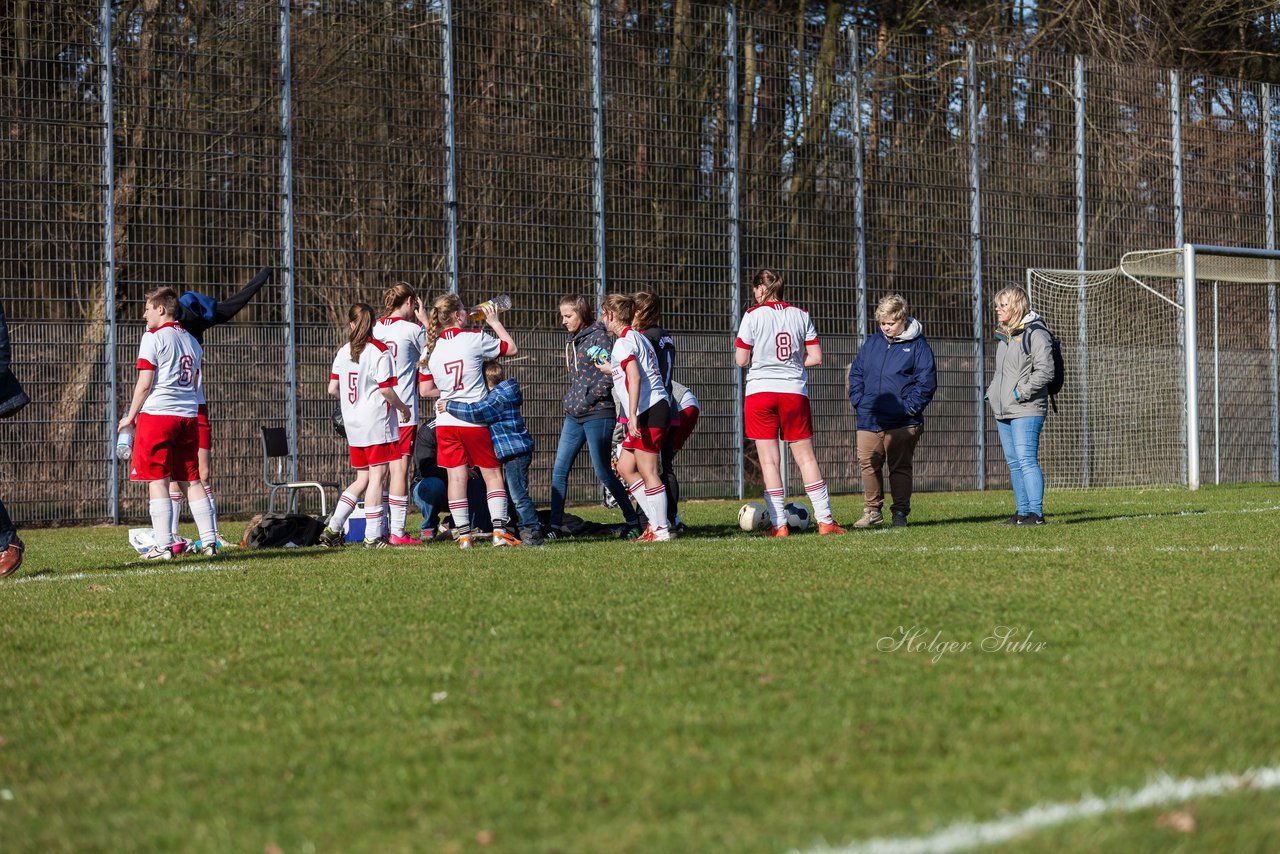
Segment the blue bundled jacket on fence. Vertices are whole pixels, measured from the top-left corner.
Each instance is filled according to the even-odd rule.
[[[901,336],[888,340],[879,329],[863,344],[850,368],[848,384],[848,400],[857,413],[857,430],[877,432],[922,424],[924,411],[937,390],[935,362],[932,351],[923,334],[921,323],[909,316],[906,328]]]

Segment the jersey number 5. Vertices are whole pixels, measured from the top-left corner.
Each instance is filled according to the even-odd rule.
[[[358,396],[358,373],[352,372],[348,374],[348,399],[351,404],[356,404]]]
[[[783,362],[789,361],[793,355],[794,349],[791,333],[783,332],[777,334],[775,339],[776,349],[776,357],[778,361]]]
[[[451,378],[452,382],[450,390],[455,391],[463,389],[464,360],[457,360],[446,362],[444,366],[446,374]]]

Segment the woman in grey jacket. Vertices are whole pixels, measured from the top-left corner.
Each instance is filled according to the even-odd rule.
[[[1009,469],[1016,506],[1015,515],[1002,523],[1023,526],[1044,525],[1043,507],[1044,479],[1038,460],[1038,444],[1048,407],[1048,387],[1054,372],[1051,337],[1039,315],[1030,310],[1028,294],[1020,286],[1002,289],[995,297],[995,309],[997,317],[995,370],[986,395],[996,420],[999,437]]]
[[[626,518],[629,528],[638,534],[638,517],[625,487],[614,473],[611,462],[611,439],[616,416],[610,378],[599,370],[588,351],[594,347],[600,347],[607,351],[612,347],[612,341],[601,323],[596,321],[585,296],[563,296],[559,308],[561,322],[569,335],[565,350],[565,365],[570,377],[570,386],[563,398],[564,420],[553,467],[551,503],[547,537],[553,540],[564,535],[560,529],[566,500],[569,473],[582,447],[586,444],[597,477],[614,497]]]

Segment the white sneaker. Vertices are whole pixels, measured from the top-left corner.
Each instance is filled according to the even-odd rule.
[[[172,560],[173,556],[172,548],[162,548],[157,546],[153,546],[148,550],[140,554],[143,560],[163,560],[165,561]]]

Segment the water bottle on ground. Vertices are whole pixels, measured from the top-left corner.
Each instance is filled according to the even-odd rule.
[[[131,425],[123,430],[118,434],[115,452],[117,459],[122,460],[127,460],[131,458],[136,428]]]
[[[510,295],[500,294],[474,307],[470,311],[470,317],[472,321],[480,322],[484,320],[486,307],[491,307],[494,311],[499,313],[510,309],[512,304]]]

